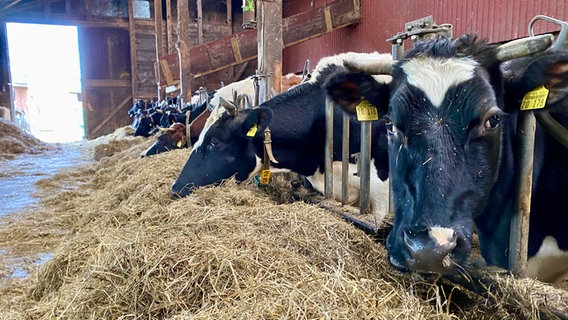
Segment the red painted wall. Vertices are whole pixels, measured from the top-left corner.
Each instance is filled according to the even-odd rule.
[[[322,57],[348,51],[367,52],[375,51],[384,52],[391,52],[391,45],[385,41],[399,32],[403,31],[404,23],[431,15],[438,24],[447,23],[452,24],[454,37],[472,31],[492,42],[499,42],[527,36],[528,23],[535,15],[544,14],[561,20],[568,21],[568,3],[564,0],[438,0],[434,1],[420,0],[361,0],[361,22],[356,25],[344,28],[318,38],[284,49],[283,54],[283,72],[301,72],[306,59],[310,59],[312,69],[316,65],[318,60]],[[287,16],[316,7],[323,6],[332,0],[290,0],[283,6],[283,15]],[[555,25],[539,21],[535,26],[537,33],[559,30]]]

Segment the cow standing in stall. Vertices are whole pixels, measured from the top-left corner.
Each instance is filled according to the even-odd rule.
[[[265,145],[271,148],[274,156],[270,164],[272,171],[276,170],[293,171],[306,177],[317,191],[323,192],[325,124],[325,106],[326,94],[320,82],[329,74],[343,68],[346,61],[362,59],[381,60],[391,61],[390,55],[348,53],[322,59],[316,68],[310,80],[291,89],[261,104],[258,108],[239,111],[223,112],[219,109],[218,117],[210,122],[193,148],[188,160],[172,187],[173,194],[177,196],[187,196],[193,188],[217,183],[234,176],[238,182],[252,178],[260,169],[264,160]],[[371,154],[375,174],[371,175],[371,186],[386,193],[386,180],[388,176],[388,161],[386,151],[387,141],[384,128],[374,123],[372,136],[377,140],[372,147]],[[334,161],[341,161],[342,111],[336,106],[334,125]],[[359,152],[360,142],[360,123],[352,116],[350,122],[350,154]],[[371,200],[371,208],[380,223],[386,212],[387,196],[376,194]],[[356,170],[356,164],[351,164],[348,184],[350,185],[350,202],[354,202],[358,199],[359,178],[353,175]],[[370,101],[376,102],[375,97],[381,97],[380,87],[370,86],[364,91]],[[264,132],[267,127],[271,128],[271,141],[265,141]],[[339,187],[333,192],[338,199],[341,195]],[[337,182],[336,186],[341,186],[341,179],[337,178]],[[361,75],[361,77],[373,79],[371,76]],[[270,154],[269,148],[265,151]]]
[[[549,90],[546,108],[563,126],[568,125],[568,51],[546,52],[508,61],[502,47],[486,44],[470,34],[454,40],[442,39],[419,42],[392,69],[393,82],[383,86],[385,103],[389,102],[388,114],[384,119],[389,138],[390,176],[392,180],[395,218],[393,228],[388,237],[387,244],[391,264],[399,270],[446,274],[460,271],[468,263],[474,227],[477,231],[482,256],[490,264],[508,268],[510,220],[516,211],[519,159],[515,137],[521,101],[526,93],[542,86]],[[560,280],[568,271],[568,211],[563,203],[568,185],[568,150],[539,126],[537,130],[530,223],[528,276],[550,282]],[[369,85],[359,74],[344,73],[327,79],[328,92],[350,112],[358,100],[346,101],[343,97]]]

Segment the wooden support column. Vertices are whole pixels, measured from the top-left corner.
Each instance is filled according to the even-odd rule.
[[[202,0],[197,0],[196,4],[197,8],[197,29],[198,41],[198,45],[204,44],[203,43],[203,15],[202,4]]]
[[[164,39],[163,36],[163,31],[162,18],[163,14],[162,1],[160,0],[154,0],[154,15],[155,15],[154,19],[156,50],[156,59],[155,70],[156,76],[157,94],[159,101],[161,98],[161,91],[160,87],[161,77],[159,65],[160,57],[164,55],[163,44]]]
[[[274,0],[268,1],[262,0],[258,0],[256,9],[257,17],[258,39],[258,68],[261,75],[270,75],[268,82],[260,81],[260,103],[267,100],[270,96],[270,92],[269,88],[272,88],[277,95],[281,90],[282,62],[282,50],[283,46],[282,35],[282,0]],[[263,82],[266,84],[263,89]]]
[[[134,7],[134,0],[128,0],[128,14],[129,28],[130,50],[131,74],[132,94],[133,100],[136,99],[138,90],[137,75],[137,68],[136,45],[136,35],[135,37],[136,32],[133,5]]]
[[[230,36],[233,34],[233,29],[232,8],[232,1],[227,1],[226,6],[226,13],[227,17],[226,21],[228,28],[227,35]],[[234,80],[233,82],[238,80],[238,77],[235,81],[235,76],[234,67],[232,66],[228,68],[228,73],[232,76],[230,77]]]
[[[180,95],[183,104],[186,97],[191,97],[191,83],[193,77],[190,70],[190,45],[189,41],[190,37],[189,27],[190,23],[189,15],[188,0],[178,0],[177,13],[177,18],[178,38],[176,44],[179,56],[180,74]]]
[[[167,54],[169,54],[173,53],[174,47],[172,37],[173,33],[171,5],[171,0],[166,0],[166,28],[167,50]]]

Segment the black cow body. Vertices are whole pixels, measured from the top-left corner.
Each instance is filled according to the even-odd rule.
[[[242,110],[235,115],[225,113],[209,127],[194,147],[187,162],[172,188],[173,193],[180,196],[188,195],[192,188],[216,183],[233,176],[239,181],[247,180],[259,171],[264,151],[263,132],[268,125],[271,132],[273,154],[279,163],[271,163],[272,168],[290,170],[306,176],[318,191],[323,191],[323,187],[319,187],[324,166],[325,114],[325,105],[326,93],[317,79],[293,88],[265,102],[255,109]],[[377,174],[372,175],[372,179],[388,179],[388,170],[385,128],[375,121],[372,128],[372,134],[376,142],[372,147],[371,154]],[[334,161],[341,161],[342,119],[342,110],[336,106],[334,114]],[[350,122],[350,153],[358,153],[360,145],[360,123],[352,116]],[[381,92],[378,86],[371,85],[362,92],[371,103],[375,102],[374,97]],[[328,74],[336,71],[341,66],[332,66],[322,70],[318,79],[322,79]],[[256,129],[252,137],[246,136],[254,125]],[[372,77],[363,75],[371,83],[375,83]]]
[[[566,73],[568,62],[568,52],[548,53],[503,63],[497,60],[497,47],[485,44],[468,35],[454,40],[442,39],[418,43],[405,57],[394,66],[388,114],[386,121],[389,137],[390,176],[392,180],[395,211],[394,226],[386,241],[392,265],[401,270],[412,270],[421,272],[450,273],[460,269],[468,260],[473,232],[477,229],[482,255],[488,263],[507,269],[511,218],[516,210],[519,159],[518,148],[515,136],[521,100],[525,93],[543,84],[550,89],[547,108],[558,121],[568,126],[568,104],[566,98]],[[529,276],[546,281],[555,281],[568,271],[568,212],[562,200],[568,186],[568,151],[538,127],[536,144],[529,242]]]

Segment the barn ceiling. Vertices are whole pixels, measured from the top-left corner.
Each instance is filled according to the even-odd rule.
[[[7,14],[19,11],[25,10],[31,7],[48,3],[52,2],[54,1],[42,0],[0,0],[0,12],[3,14]]]

